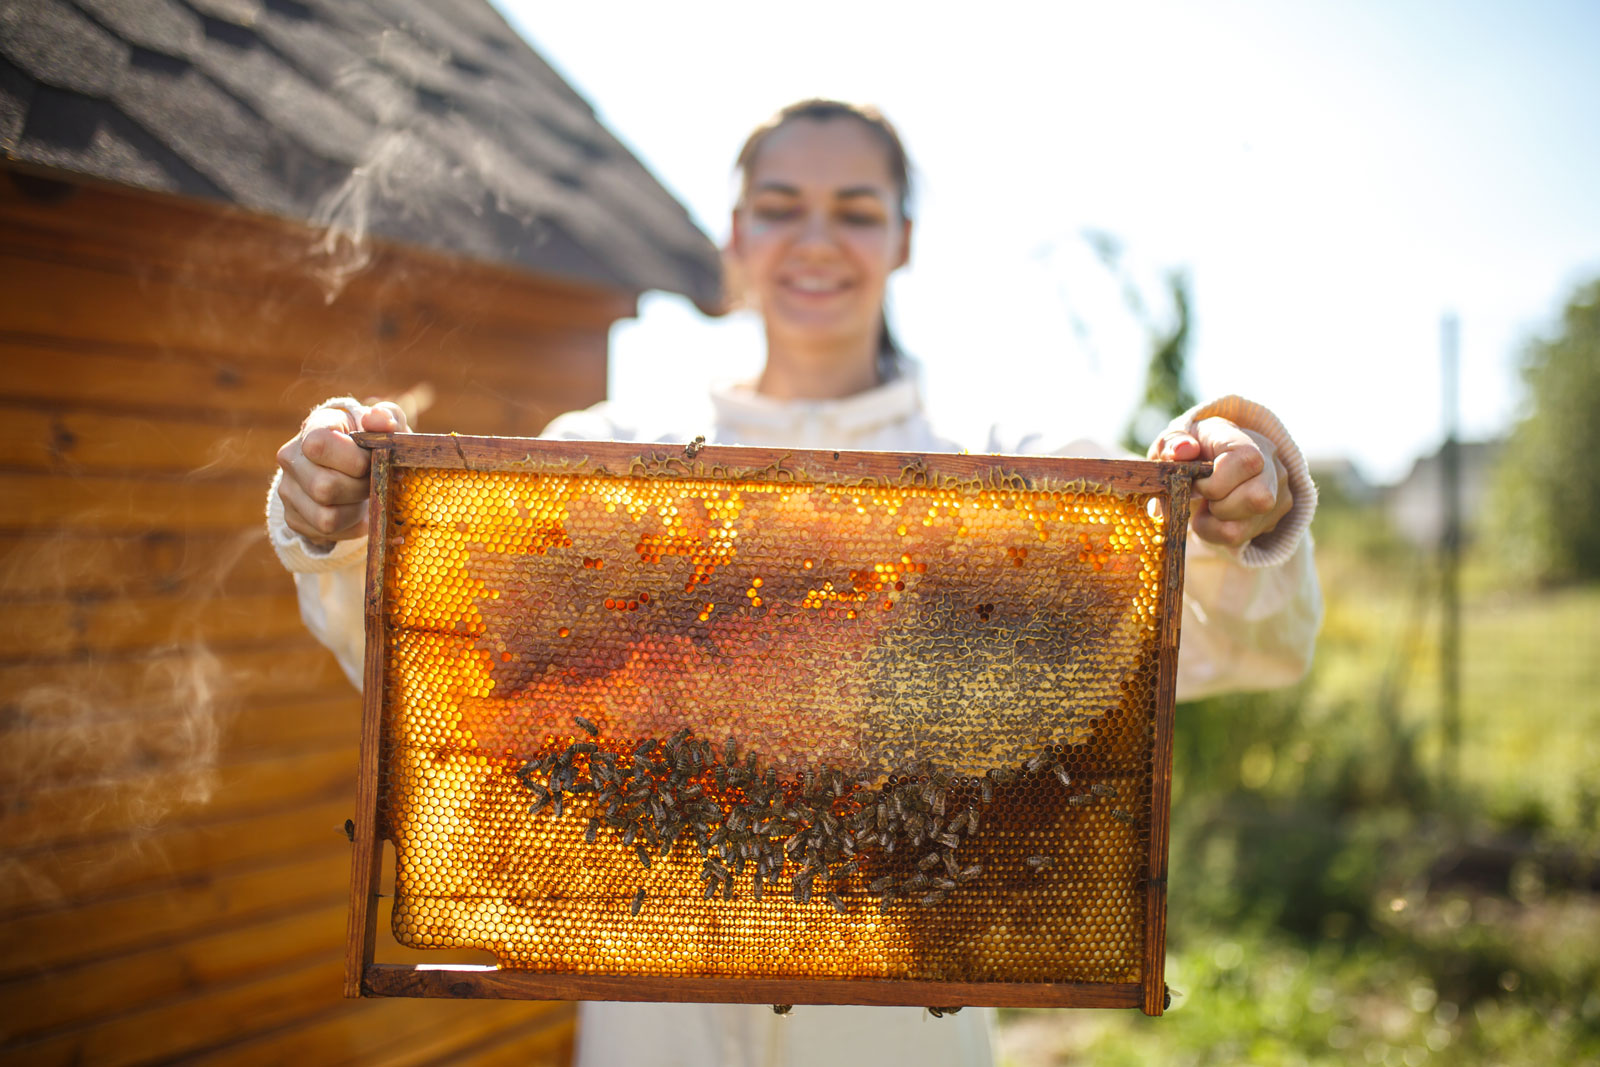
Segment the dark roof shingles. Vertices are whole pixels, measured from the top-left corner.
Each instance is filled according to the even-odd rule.
[[[685,293],[707,308],[717,303],[717,253],[682,209],[596,119],[591,108],[481,0],[71,0],[10,0],[0,16],[0,148],[9,156],[151,188],[217,196],[272,213],[352,227],[448,251],[633,289],[660,288]],[[40,99],[35,84],[61,91],[39,119],[75,117],[73,140],[58,144],[19,116]]]

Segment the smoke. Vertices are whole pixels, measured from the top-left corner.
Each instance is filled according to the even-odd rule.
[[[321,284],[325,303],[332,304],[352,278],[370,265],[373,257],[368,233],[375,202],[393,198],[392,175],[413,147],[411,134],[401,128],[379,133],[364,160],[339,186],[320,199],[309,222],[322,233],[310,250],[307,269]]]

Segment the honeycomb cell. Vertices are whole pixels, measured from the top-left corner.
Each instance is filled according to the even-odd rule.
[[[378,823],[397,849],[394,936],[410,947],[487,948],[507,966],[589,974],[916,979],[956,982],[1137,982],[1143,979],[1165,541],[1150,495],[1092,486],[1067,491],[888,486],[398,467],[392,477],[386,541],[384,741]]]

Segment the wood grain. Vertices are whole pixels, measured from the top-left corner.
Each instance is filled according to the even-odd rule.
[[[465,997],[715,1003],[826,1004],[955,1007],[977,1006],[1026,1007],[1139,1008],[1142,988],[1132,983],[961,983],[906,981],[618,976],[536,973],[503,968],[374,964],[368,968],[362,991],[368,996]]]

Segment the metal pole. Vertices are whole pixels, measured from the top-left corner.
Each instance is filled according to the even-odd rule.
[[[1458,321],[1455,313],[1446,313],[1441,321],[1442,401],[1445,437],[1440,461],[1443,520],[1440,542],[1441,568],[1441,634],[1440,649],[1441,689],[1441,722],[1443,730],[1442,775],[1447,792],[1456,793],[1460,783],[1461,688],[1460,665],[1460,603],[1459,576],[1461,541],[1461,491],[1459,442],[1459,394]]]

